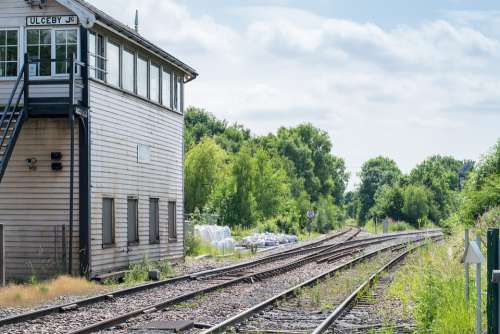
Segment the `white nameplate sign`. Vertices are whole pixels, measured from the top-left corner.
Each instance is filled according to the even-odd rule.
[[[30,16],[26,18],[27,26],[37,26],[58,25],[74,25],[78,24],[78,17],[75,15],[51,15],[47,16]]]

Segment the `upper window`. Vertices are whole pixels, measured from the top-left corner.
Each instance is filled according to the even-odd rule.
[[[67,30],[55,30],[55,45],[56,59],[67,60],[72,59],[73,55],[76,60],[77,52],[77,29],[71,29]],[[60,62],[56,62],[56,74],[65,74],[69,73],[70,69],[69,70],[70,64],[68,61],[62,61]]]
[[[12,77],[17,75],[18,69],[18,30],[0,30],[0,77]]]
[[[27,52],[30,58],[40,59],[40,62],[34,64],[30,64],[30,68],[29,69],[30,75],[41,76],[51,76],[51,56],[52,38],[50,29],[31,29],[27,31]]]
[[[171,75],[169,72],[163,71],[162,76],[162,104],[170,108],[171,106]]]
[[[88,59],[89,65],[89,77],[94,78],[96,78],[96,70],[97,72],[96,65],[97,54],[96,51],[96,34],[94,33],[89,33],[88,42],[88,49],[89,55]]]
[[[130,92],[134,92],[135,68],[135,59],[134,54],[126,50],[123,50],[122,57],[122,88]]]
[[[138,57],[137,62],[137,91],[138,95],[148,98],[148,61],[140,57]]]
[[[174,93],[173,110],[181,111],[181,98],[182,92],[181,88],[182,82],[182,77],[178,75],[175,75],[174,78],[175,79],[174,86]]]
[[[160,67],[156,65],[152,64],[151,63],[150,70],[150,99],[155,102],[159,103],[160,101]]]
[[[120,86],[120,47],[113,43],[108,41],[107,46],[107,82],[111,84],[116,86]]]

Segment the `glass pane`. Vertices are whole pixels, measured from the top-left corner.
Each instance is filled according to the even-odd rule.
[[[158,66],[152,65],[151,64],[150,71],[150,99],[156,102],[159,102],[160,98],[159,97],[160,92],[159,85],[159,81],[160,77],[159,76],[160,72],[160,68]]]
[[[39,44],[39,30],[28,30],[27,33],[27,43],[30,45],[35,45]]]
[[[170,102],[171,94],[171,77],[170,73],[163,71],[162,80],[162,103],[164,106],[171,107],[171,100]]]
[[[66,42],[66,32],[64,31],[57,31],[55,32],[56,38],[56,44],[65,44]]]
[[[6,45],[6,31],[0,31],[0,45]]]
[[[77,30],[69,30],[68,29],[66,39],[67,37],[67,43],[72,44],[76,44],[77,42]]]
[[[13,46],[17,46],[18,42],[17,43],[18,38],[17,35],[17,31],[13,30],[7,32],[7,45]]]
[[[99,70],[97,71],[97,75],[98,79],[103,80],[105,79],[105,68],[104,53],[104,40],[103,36],[99,35],[98,34],[97,43],[97,52],[98,56],[97,61],[97,67]]]
[[[69,60],[70,59],[74,56],[76,60],[77,54],[77,46],[75,45],[68,45],[67,47],[67,51],[66,56]]]
[[[39,51],[38,46],[28,46],[27,49],[28,55],[33,58],[39,58],[38,49]]]
[[[10,61],[17,61],[18,56],[17,54],[17,50],[18,50],[16,46],[12,47],[12,46],[8,47],[7,48],[7,60]],[[0,59],[2,59],[1,52],[0,50]]]
[[[17,76],[17,63],[15,62],[8,62],[6,65],[6,75],[9,76]]]
[[[108,198],[103,199],[102,218],[102,241],[104,245],[108,245],[112,244],[113,240],[113,200]]]
[[[0,62],[0,77],[5,77],[6,75],[6,63],[4,63]]]
[[[45,29],[41,30],[40,31],[40,44],[50,45],[51,43],[51,30]]]
[[[137,200],[135,199],[128,199],[127,212],[127,228],[128,242],[133,242],[137,241],[137,211],[138,213],[137,206]]]
[[[148,66],[147,61],[141,58],[138,58],[137,63],[137,91],[138,95],[145,97],[147,97],[147,89],[148,81],[147,79],[148,75],[147,70]]]
[[[133,54],[129,52],[124,50],[123,52],[122,61],[123,62],[122,67],[122,71],[123,75],[122,80],[123,88],[129,91],[133,92],[134,90],[134,56]]]
[[[6,61],[7,56],[6,55],[6,50],[7,48],[3,46],[0,46],[0,61]]]
[[[107,82],[114,85],[119,86],[119,47],[112,43],[108,43],[107,46]]]
[[[43,76],[50,76],[51,74],[51,61],[50,63],[51,55],[51,47],[49,46],[41,46],[40,49],[40,59],[42,60],[40,64],[40,75]]]
[[[56,46],[56,59],[62,59],[60,60],[66,59],[66,47],[63,45],[60,45]],[[66,62],[62,61],[58,61],[60,62],[56,62],[56,73],[59,74],[67,73],[66,69],[68,67],[67,66]]]

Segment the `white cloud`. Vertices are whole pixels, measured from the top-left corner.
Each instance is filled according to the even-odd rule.
[[[134,8],[139,7],[141,18],[141,33],[199,70],[201,76],[187,87],[187,103],[206,108],[218,116],[242,123],[259,134],[274,130],[281,125],[289,126],[308,121],[330,132],[334,145],[334,151],[345,158],[353,176],[365,159],[381,154],[392,156],[406,170],[433,153],[454,154],[459,158],[475,158],[497,139],[500,121],[500,31],[480,29],[489,21],[497,20],[498,16],[481,15],[482,25],[477,26],[478,14],[446,13],[442,19],[414,25],[403,25],[387,29],[370,22],[360,23],[344,19],[323,17],[303,10],[283,7],[241,7],[233,18],[240,23],[233,26],[221,23],[209,15],[195,16],[187,7],[171,0],[133,2],[129,0],[95,0],[96,5],[127,22],[133,22]]]

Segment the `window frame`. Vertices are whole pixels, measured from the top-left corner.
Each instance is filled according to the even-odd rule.
[[[127,216],[126,214],[127,220],[127,245],[129,246],[138,245],[139,243],[139,200],[137,196],[128,196],[127,199]],[[136,212],[135,223],[136,230],[135,231],[135,240],[131,241],[132,240],[129,240],[129,210],[129,201],[135,201]]]
[[[102,205],[101,210],[101,241],[102,247],[103,249],[115,247],[116,243],[116,213],[115,198],[110,196],[104,196],[101,201]],[[111,243],[104,243],[104,201],[107,200],[111,200],[112,209],[111,212]]]
[[[21,49],[22,44],[23,46],[24,35],[19,27],[2,27],[1,26],[0,31],[16,31],[17,33],[18,38],[17,45],[17,68],[16,75],[14,76],[2,76],[0,77],[0,81],[5,81],[16,80],[22,66],[23,60]]]
[[[172,111],[172,80],[173,74],[172,70],[166,67],[167,66],[162,66],[161,69],[161,96],[161,100],[160,104],[166,108],[167,108]],[[165,104],[164,97],[164,84],[163,86],[164,80],[164,76],[166,72],[169,76],[169,81],[168,79],[169,85],[168,104]]]
[[[24,36],[23,37],[23,46],[24,53],[27,53],[28,43],[27,39],[28,37],[28,31],[35,30],[50,30],[51,36],[51,59],[55,59],[56,49],[55,32],[62,30],[76,30],[77,39],[76,54],[76,61],[80,61],[81,57],[81,32],[80,27],[76,26],[55,27],[53,26],[45,26],[41,27],[26,27]],[[36,76],[38,75],[30,76],[31,79],[37,79],[64,78],[69,78],[69,72],[67,75],[66,73],[56,74],[56,64],[53,62],[51,62],[51,75]],[[75,74],[78,75],[81,73],[78,65]]]
[[[137,53],[136,56],[136,67],[135,65],[136,79],[135,81],[136,85],[136,93],[139,97],[143,98],[152,102],[149,96],[150,96],[150,78],[149,71],[150,73],[149,65],[150,61],[149,57],[145,57],[143,54]],[[141,60],[145,61],[146,65],[146,95],[143,95],[139,93],[139,60]]]
[[[171,242],[177,242],[178,238],[177,227],[177,201],[173,200],[169,200],[168,203],[167,213],[167,217],[168,221],[167,220],[168,234],[168,241]],[[172,203],[173,205],[173,214],[171,214],[170,210]],[[172,230],[171,227],[171,220],[173,217],[173,221]]]
[[[100,82],[106,83],[105,79],[107,74],[106,67],[107,60],[106,55],[106,37],[98,32],[93,31],[89,31],[87,38],[89,39],[92,34],[95,38],[94,42],[94,46],[95,54],[91,55],[88,49],[88,59],[93,58],[93,63],[91,64],[89,63],[90,67],[89,68],[89,78],[92,79],[97,80]],[[102,40],[103,48],[103,55],[99,55],[99,41]],[[94,71],[94,75],[90,75],[90,71]],[[99,68],[100,62],[102,62],[102,68]],[[88,41],[90,45],[90,41],[88,40]]]
[[[159,244],[160,242],[161,237],[160,228],[160,201],[158,197],[150,197],[149,200],[149,243],[152,244]],[[151,207],[152,203],[156,203],[156,209],[154,213],[156,218],[155,225],[153,229],[152,230],[151,211]],[[157,235],[154,234],[157,232]]]

